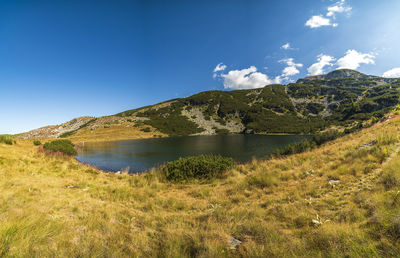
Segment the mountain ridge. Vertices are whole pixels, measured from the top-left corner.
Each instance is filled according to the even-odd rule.
[[[107,129],[118,127],[123,128],[128,138],[136,138],[136,134],[141,133],[142,137],[222,134],[233,133],[292,133],[296,134],[313,133],[327,128],[331,126],[349,126],[374,117],[379,118],[399,103],[400,91],[400,79],[386,78],[370,75],[366,75],[356,71],[347,69],[339,69],[323,75],[302,78],[295,83],[290,83],[286,85],[275,84],[256,89],[225,91],[204,91],[185,98],[181,98],[165,101],[157,104],[129,110],[110,116],[96,118],[90,117],[79,118],[58,126],[47,128],[50,133],[41,128],[23,134],[19,137],[26,139],[35,138],[79,137],[83,139],[85,135],[95,135],[100,128],[107,134]]]

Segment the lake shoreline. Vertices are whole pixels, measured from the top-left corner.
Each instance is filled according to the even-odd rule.
[[[236,134],[229,134],[227,135],[215,135],[185,136],[154,138],[122,140],[99,142],[95,142],[78,145],[78,154],[76,158],[81,162],[90,164],[102,170],[115,172],[125,170],[129,167],[129,173],[142,173],[158,167],[168,162],[179,159],[181,157],[195,156],[205,154],[214,154],[232,158],[239,163],[247,163],[253,160],[268,160],[272,152],[287,145],[307,139],[312,135],[268,135],[254,134],[250,135]]]

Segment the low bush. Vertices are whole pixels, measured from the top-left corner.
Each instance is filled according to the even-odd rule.
[[[74,144],[69,140],[53,140],[55,141],[48,142],[43,145],[43,149],[46,151],[48,151],[56,153],[62,153],[67,155],[74,156],[78,153],[77,152],[74,147]]]
[[[396,114],[400,114],[400,104],[398,104],[394,109],[394,113]]]
[[[200,155],[198,156],[193,156],[184,158],[180,158],[175,161],[169,162],[165,165],[159,168],[159,171],[162,177],[166,180],[176,182],[187,182],[191,181],[195,179],[204,180],[209,180],[215,178],[219,178],[223,176],[225,171],[233,167],[234,166],[234,162],[232,158],[228,158],[217,155]]]
[[[38,140],[34,140],[33,143],[35,146],[40,146],[41,144],[42,143]]]
[[[149,127],[145,127],[145,128],[140,129],[140,131],[147,132],[151,132],[151,129]]]
[[[11,145],[15,143],[15,142],[12,136],[8,135],[0,135],[0,143],[5,143],[3,144]]]
[[[302,142],[290,144],[282,148],[276,150],[271,154],[274,156],[282,156],[294,154],[299,153],[313,149],[316,145],[315,141],[304,139]]]
[[[230,131],[227,129],[217,129],[219,128],[215,129],[216,134],[222,134],[227,135],[225,134],[230,134]]]
[[[340,137],[344,135],[344,133],[340,133],[339,131],[335,130],[331,130],[324,132],[315,134],[312,139],[317,145],[321,145],[326,142],[334,140],[339,137]]]
[[[350,134],[358,131],[362,129],[363,127],[362,123],[359,123],[351,127],[347,128],[344,130],[344,134]]]
[[[300,153],[306,151],[311,150],[317,146],[321,145],[329,141],[332,141],[344,135],[345,134],[335,130],[330,130],[322,133],[318,133],[313,136],[311,140],[304,139],[302,142],[290,144],[282,148],[276,150],[271,154],[274,156],[283,156]]]

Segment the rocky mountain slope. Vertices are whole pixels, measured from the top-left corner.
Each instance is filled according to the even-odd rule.
[[[111,129],[118,125],[125,130],[136,128],[143,132],[148,131],[148,136],[159,135],[177,136],[183,135],[234,133],[313,133],[331,126],[349,126],[375,117],[379,118],[399,103],[400,91],[400,79],[392,79],[363,74],[353,70],[341,69],[322,75],[303,78],[294,83],[286,85],[269,85],[263,88],[246,90],[226,91],[208,91],[199,93],[189,97],[172,100],[154,105],[127,111],[111,116],[96,118],[86,117],[75,119],[59,126],[45,127],[21,135],[22,138],[41,138],[72,137],[84,131],[95,135],[98,129],[105,131],[109,128],[111,133],[119,133]],[[134,136],[134,129],[129,135]]]

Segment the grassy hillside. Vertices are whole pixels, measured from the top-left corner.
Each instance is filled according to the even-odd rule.
[[[167,136],[149,125],[144,124],[141,120],[128,117],[123,118],[114,116],[107,116],[98,118],[88,117],[78,118],[57,126],[49,126],[37,129],[17,136],[17,138],[28,139],[41,139],[62,138],[66,138],[76,142],[87,142],[108,141],[128,139],[148,138],[157,137],[163,137]]]
[[[80,256],[85,257],[154,256],[169,257],[192,256],[225,256],[229,257],[252,256],[320,257],[353,256],[371,257],[382,256],[400,256],[400,194],[400,141],[399,137],[400,117],[396,116],[378,123],[371,127],[328,143],[312,151],[269,161],[256,161],[232,168],[226,177],[201,184],[175,184],[161,181],[155,173],[135,176],[103,173],[98,170],[81,164],[72,158],[49,156],[39,152],[31,141],[18,140],[14,145],[0,144],[0,257]]]

